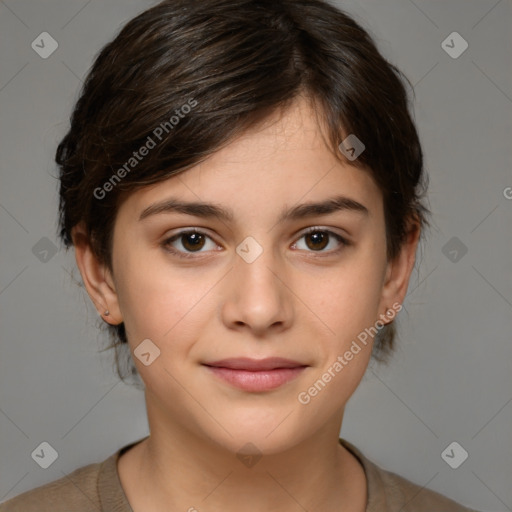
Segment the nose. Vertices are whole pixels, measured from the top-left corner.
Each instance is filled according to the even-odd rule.
[[[293,294],[284,265],[280,258],[270,250],[264,250],[255,260],[251,262],[236,254],[233,268],[229,273],[226,294],[222,309],[223,322],[230,329],[251,331],[254,336],[260,337],[285,330],[292,324],[294,313]]]

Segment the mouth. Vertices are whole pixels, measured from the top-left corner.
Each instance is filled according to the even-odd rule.
[[[243,390],[250,392],[260,392],[275,389],[294,379],[300,375],[308,366],[299,362],[282,358],[253,359],[247,358],[231,358],[209,363],[202,363],[212,374],[231,385]]]

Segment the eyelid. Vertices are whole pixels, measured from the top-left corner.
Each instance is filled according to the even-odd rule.
[[[298,232],[299,236],[303,236],[312,232],[320,231],[329,233],[338,236],[343,239],[348,243],[349,243],[349,235],[347,234],[341,234],[329,227],[318,225],[314,225],[316,226],[311,226],[307,228],[304,230]]]

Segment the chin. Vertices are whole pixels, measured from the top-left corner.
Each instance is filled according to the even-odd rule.
[[[213,441],[223,448],[237,455],[244,453],[256,455],[261,454],[269,455],[282,453],[292,448],[308,436],[302,425],[295,424],[289,418],[283,422],[286,413],[277,421],[270,417],[268,421],[239,422],[235,422],[229,425],[225,422],[219,421],[225,427],[229,434],[222,429],[206,434],[207,438]]]

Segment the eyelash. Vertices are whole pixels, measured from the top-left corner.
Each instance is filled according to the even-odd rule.
[[[199,234],[207,237],[213,240],[208,234],[196,229],[188,229],[180,232],[167,239],[162,243],[162,247],[168,252],[180,258],[186,259],[197,258],[196,253],[179,251],[171,247],[171,243],[183,236],[190,234]],[[326,233],[330,236],[334,237],[341,245],[339,248],[328,251],[308,251],[306,252],[319,253],[314,256],[316,257],[321,257],[328,255],[336,254],[351,244],[349,241],[340,235],[330,230],[317,227],[311,227],[301,234],[297,241],[309,234],[318,232],[322,233]]]

